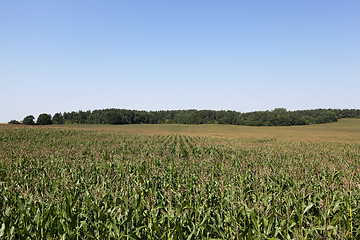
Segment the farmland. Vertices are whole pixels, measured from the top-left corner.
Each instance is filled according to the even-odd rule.
[[[179,125],[175,124],[149,125],[64,125],[42,126],[0,125],[0,239],[360,239],[360,119],[342,119],[338,122],[329,124],[285,127],[259,127],[216,125]]]

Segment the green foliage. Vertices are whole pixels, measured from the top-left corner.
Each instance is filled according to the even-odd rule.
[[[15,128],[4,124],[0,130],[0,239],[356,239],[360,234],[360,203],[359,174],[360,145],[355,143],[281,141],[274,138],[260,139],[240,139],[236,141],[220,138],[177,134],[163,135],[133,135],[104,131],[52,128]]]
[[[244,113],[233,111],[194,110],[196,109],[188,110],[154,111],[149,112],[145,111],[118,109],[105,109],[101,110],[72,112],[56,113],[51,121],[56,124],[69,124],[73,123],[86,124],[163,124],[161,123],[170,124],[229,124],[253,126],[281,126],[302,125],[328,123],[335,122],[341,118],[360,118],[360,110],[352,109],[318,109],[310,110],[288,111],[284,108],[277,108],[272,111],[259,111]]]
[[[149,111],[151,112],[134,110],[116,109],[105,109],[101,110],[72,112],[56,113],[51,121],[56,124],[70,123],[91,124],[159,124],[163,123],[189,124],[229,124],[255,126],[282,126],[301,125],[316,124],[336,122],[339,118],[350,117],[360,117],[360,110],[350,109],[341,110],[337,109],[321,109],[293,111],[288,111],[284,108],[277,108],[272,111],[260,111],[244,113],[233,111],[193,110]]]
[[[61,113],[57,113],[53,116],[52,121],[54,124],[64,124],[64,118],[62,114]]]
[[[43,113],[39,115],[36,123],[38,124],[36,125],[48,125],[52,124],[51,115],[44,113]]]
[[[33,115],[28,115],[30,116],[26,116],[23,120],[22,123],[25,125],[35,125],[34,119],[35,119]]]
[[[277,108],[272,111],[260,111],[244,113],[233,111],[194,110],[196,109],[186,110],[156,111],[143,111],[119,109],[107,109],[90,111],[66,112],[62,114],[58,113],[54,115],[53,122],[59,124],[65,123],[96,124],[159,124],[163,123],[190,124],[229,124],[255,126],[281,126],[302,125],[326,123],[336,122],[339,118],[348,117],[360,117],[360,110],[318,109],[310,110],[288,111],[284,108]]]
[[[20,122],[16,120],[12,120],[7,123],[9,124],[20,124]]]

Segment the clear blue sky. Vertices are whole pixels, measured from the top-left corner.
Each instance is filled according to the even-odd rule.
[[[53,114],[57,112],[111,108],[147,110],[178,109],[221,109],[245,112],[257,110],[270,110],[280,106],[291,110],[321,108],[360,108],[360,1],[318,0],[231,1],[193,0],[171,1],[150,0],[104,1],[81,0],[41,1],[5,1],[0,1],[0,122],[6,122],[12,119],[22,120],[27,114],[37,116],[43,112]]]

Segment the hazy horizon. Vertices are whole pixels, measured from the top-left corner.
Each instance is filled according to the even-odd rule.
[[[285,108],[289,110],[303,110],[323,108],[359,109],[360,69],[360,41],[359,22],[360,2],[356,1],[259,1],[255,2],[235,1],[183,1],[179,2],[157,1],[108,1],[104,2],[88,1],[32,1],[0,2],[1,45],[0,70],[1,95],[0,122],[7,122],[13,119],[21,121],[27,114],[36,117],[42,113],[81,111],[110,108],[145,110],[207,109],[246,112]]]

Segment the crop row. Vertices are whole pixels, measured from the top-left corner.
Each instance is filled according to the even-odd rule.
[[[356,239],[360,234],[360,181],[359,177],[360,145],[356,143],[338,143],[283,141],[271,139],[245,139],[233,140],[202,136],[188,136],[181,134],[157,135],[130,135],[90,130],[25,127],[19,128],[1,126],[0,135],[0,239],[180,239]]]

